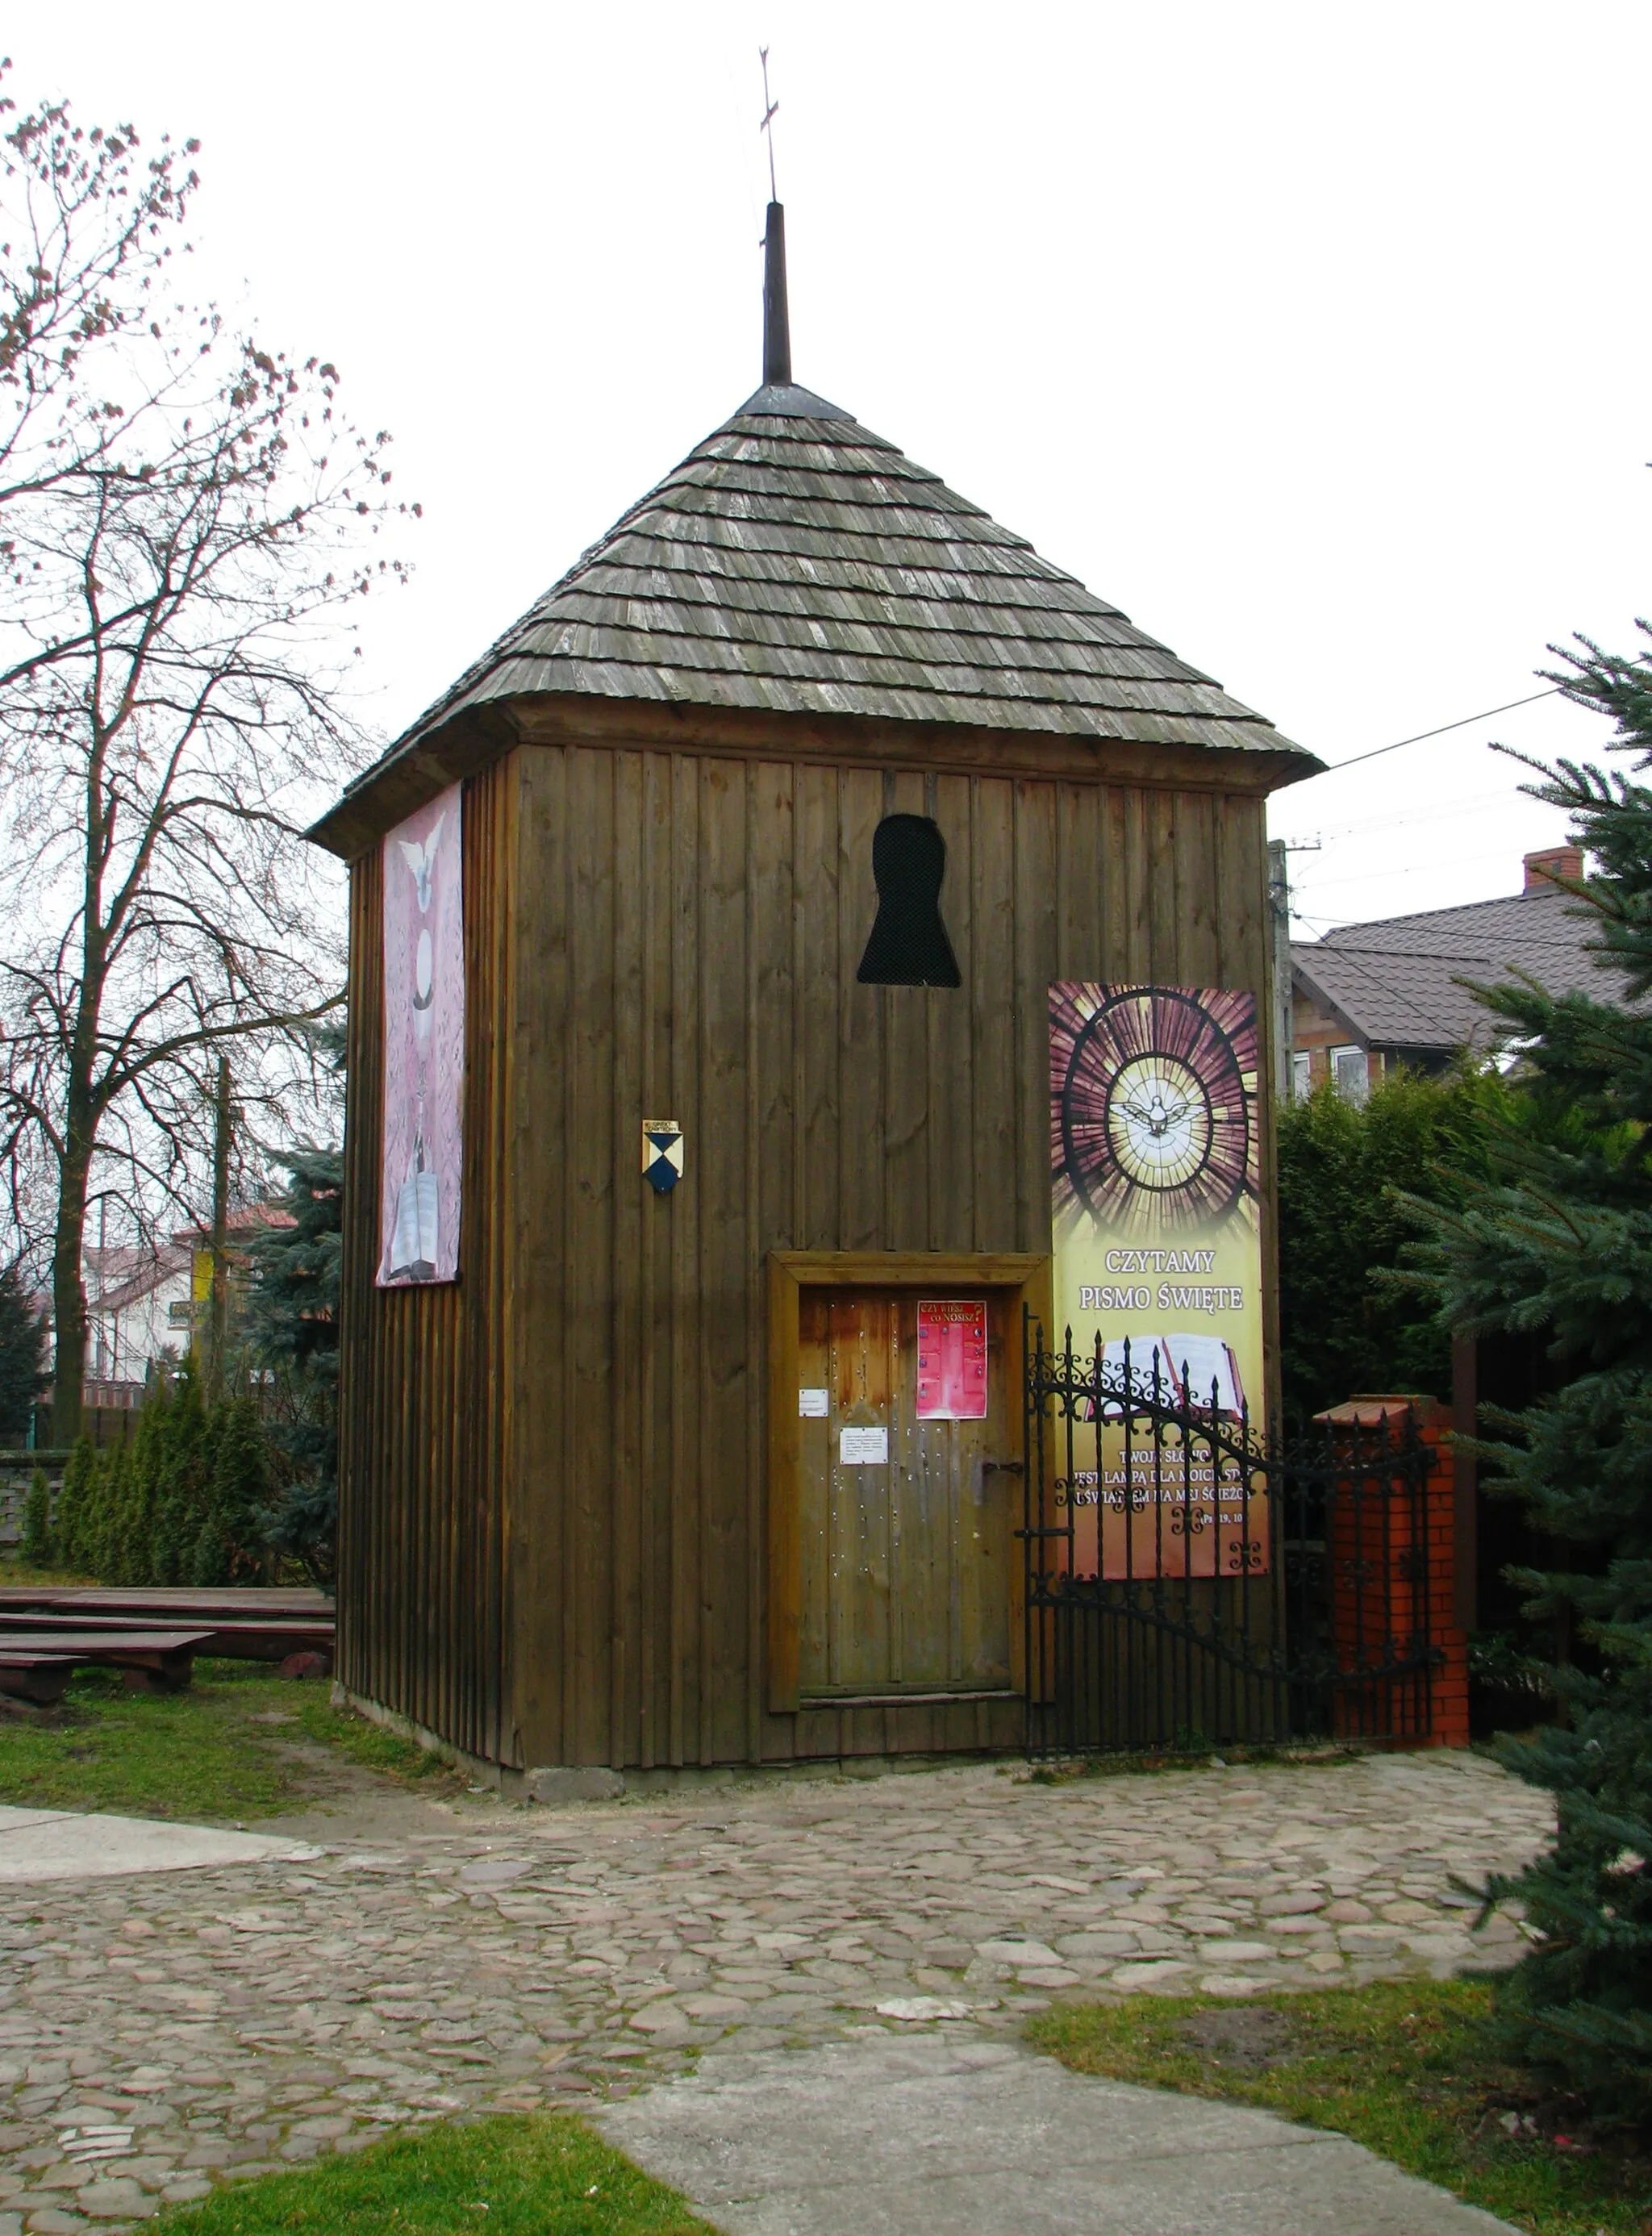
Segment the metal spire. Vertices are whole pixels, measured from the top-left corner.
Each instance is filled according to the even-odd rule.
[[[787,386],[792,384],[792,373],[785,246],[784,212],[777,196],[772,125],[780,103],[770,99],[767,70],[767,48],[759,49],[764,82],[765,115],[760,129],[767,135],[772,195],[767,207],[765,241],[763,362],[763,386]]]

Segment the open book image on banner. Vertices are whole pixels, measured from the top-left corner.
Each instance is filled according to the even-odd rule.
[[[378,1286],[453,1281],[457,1274],[461,1192],[464,1012],[461,860],[461,787],[456,785],[392,830],[383,843],[385,1065]]]
[[[1075,1520],[1075,1572],[1107,1577],[1254,1573],[1268,1565],[1262,1502],[1245,1501],[1240,1463],[1194,1435],[1188,1448],[1167,1412],[1180,1408],[1213,1421],[1236,1443],[1263,1433],[1262,1297],[1258,1122],[1259,1035],[1256,996],[1243,990],[1061,982],[1050,988],[1051,1149],[1056,1345],[1070,1335],[1076,1357],[1099,1368],[1102,1420],[1076,1433],[1073,1473],[1056,1490]],[[1122,1418],[1133,1407],[1157,1408],[1160,1427],[1146,1417]]]
[[[1237,1421],[1246,1417],[1247,1404],[1237,1360],[1231,1345],[1210,1335],[1182,1334],[1105,1338],[1101,1348],[1107,1384],[1123,1391],[1127,1381],[1135,1398],[1151,1403],[1156,1394],[1175,1404],[1210,1410]]]

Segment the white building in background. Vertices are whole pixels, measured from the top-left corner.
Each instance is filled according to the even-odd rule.
[[[192,1252],[189,1240],[176,1238],[154,1252],[128,1245],[89,1249],[84,1255],[89,1322],[87,1370],[89,1403],[119,1404],[127,1391],[141,1395],[151,1361],[166,1355],[179,1357],[189,1346]]]
[[[128,1246],[89,1248],[84,1255],[89,1321],[86,1403],[103,1407],[135,1404],[141,1398],[151,1364],[164,1358],[179,1358],[190,1349],[195,1318],[207,1310],[211,1293],[210,1231],[203,1225],[180,1229],[156,1250]],[[245,1277],[247,1243],[258,1233],[293,1224],[291,1214],[277,1206],[256,1205],[231,1210],[228,1223],[232,1318]]]

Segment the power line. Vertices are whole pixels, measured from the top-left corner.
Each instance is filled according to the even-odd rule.
[[[1508,804],[1514,788],[1514,779],[1493,789],[1472,793],[1433,808],[1408,807],[1357,818],[1342,825],[1320,825],[1312,835],[1322,843],[1352,836],[1425,823],[1432,826],[1446,819],[1478,812],[1491,803]],[[1301,840],[1289,840],[1288,845],[1301,845]]]
[[[1336,873],[1306,884],[1300,889],[1309,894],[1333,887],[1340,888],[1349,884],[1369,882],[1419,875],[1438,874],[1438,865],[1425,861],[1399,867],[1388,866],[1349,876]],[[1507,858],[1507,848],[1498,847],[1484,850],[1471,855],[1453,854],[1452,867]]]
[[[1328,774],[1381,756],[1417,742],[1420,742],[1478,722],[1558,694],[1562,687],[1555,686],[1537,694],[1483,712],[1334,763],[1317,773]]]

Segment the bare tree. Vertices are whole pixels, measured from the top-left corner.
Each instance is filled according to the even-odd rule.
[[[18,1220],[46,1194],[56,1340],[53,1440],[77,1433],[88,1332],[82,1271],[89,1207],[102,1195],[141,1233],[189,1198],[209,1155],[219,1056],[234,1056],[240,1103],[278,1096],[342,982],[336,892],[321,889],[299,831],[318,797],[361,766],[366,746],[343,687],[349,602],[403,569],[371,545],[393,511],[384,435],[363,436],[340,415],[333,366],[274,353],[176,292],[174,252],[194,180],[168,147],[142,161],[135,133],[82,131],[60,104],[21,115],[5,135],[0,211],[0,1148]]]

